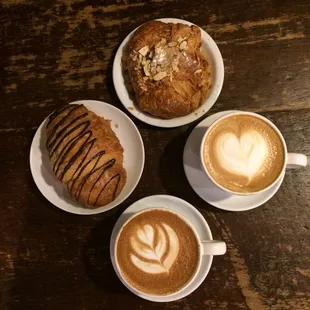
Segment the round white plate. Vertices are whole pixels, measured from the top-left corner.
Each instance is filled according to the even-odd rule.
[[[165,208],[178,213],[189,221],[195,229],[198,235],[201,240],[212,240],[212,233],[205,219],[197,209],[187,202],[177,197],[165,195],[155,195],[146,197],[134,203],[124,211],[116,223],[112,232],[110,244],[110,253],[113,266],[116,273],[119,278],[126,287],[135,294],[142,298],[152,301],[159,302],[168,302],[177,300],[185,297],[197,289],[206,277],[212,264],[213,256],[202,255],[202,260],[201,267],[196,277],[189,287],[183,291],[167,296],[144,296],[129,288],[127,286],[122,279],[116,267],[114,255],[115,249],[115,241],[118,233],[124,223],[134,214],[144,209],[153,208]]]
[[[37,186],[43,195],[53,204],[63,210],[71,213],[84,215],[102,213],[115,207],[121,203],[130,195],[137,185],[139,181],[143,171],[145,155],[143,142],[140,134],[137,128],[130,118],[121,111],[110,104],[99,101],[89,100],[80,100],[70,104],[82,104],[90,110],[106,119],[111,120],[111,127],[119,139],[124,149],[124,167],[127,172],[127,180],[123,189],[117,198],[112,202],[102,207],[91,209],[85,208],[77,202],[73,200],[62,184],[55,176],[52,170],[49,160],[49,156],[45,146],[45,128],[47,119],[44,120],[38,129],[33,139],[30,152],[30,166],[33,178]]]
[[[249,196],[233,195],[223,191],[214,185],[214,184],[204,172],[200,160],[200,146],[204,133],[211,124],[220,117],[233,112],[239,112],[237,111],[224,111],[212,115],[206,118],[197,125],[189,136],[185,145],[183,156],[183,163],[186,176],[191,186],[198,195],[204,200],[210,204],[218,208],[229,211],[244,211],[253,209],[263,204],[273,197],[273,196],[278,190],[283,180],[284,176],[272,187],[268,190],[264,192]]]
[[[126,37],[119,47],[114,60],[113,67],[113,81],[118,97],[126,109],[133,115],[140,120],[148,124],[160,127],[178,127],[193,122],[205,114],[215,103],[221,91],[224,78],[224,68],[222,56],[216,44],[213,40],[204,30],[200,28],[202,39],[202,50],[207,56],[211,66],[211,88],[205,102],[196,110],[190,114],[185,116],[172,119],[163,119],[155,117],[147,113],[145,113],[138,108],[130,97],[127,88],[126,88],[122,71],[122,57],[124,48],[137,28]],[[189,25],[195,25],[192,23],[184,20],[172,18],[157,19],[166,23],[181,23]]]

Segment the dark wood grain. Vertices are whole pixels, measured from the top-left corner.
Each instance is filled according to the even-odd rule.
[[[185,141],[195,124],[168,130],[151,127],[134,119],[142,134],[146,151],[146,164],[142,178],[136,190],[122,205],[104,214],[82,217],[62,212],[46,201],[34,184],[29,169],[29,147],[35,131],[45,117],[56,108],[68,102],[81,99],[94,99],[103,100],[123,109],[114,90],[111,77],[111,68],[115,52],[119,44],[132,29],[148,20],[163,17],[174,17],[190,20],[205,29],[216,41],[223,55],[225,66],[225,80],[223,89],[218,101],[208,114],[229,109],[236,109],[259,112],[271,119],[282,131],[290,150],[310,155],[310,4],[308,0],[276,0],[162,1],[97,1],[75,0],[53,1],[2,0],[0,11],[1,85],[0,89],[1,111],[0,134],[1,173],[0,246],[0,309],[181,309],[190,310],[213,309],[310,309],[310,170],[288,171],[282,186],[275,196],[262,207],[247,212],[235,213],[221,211],[210,206],[198,197],[187,183],[182,166],[182,153]],[[226,240],[229,252],[224,257],[216,257],[208,277],[198,289],[188,297],[174,303],[158,304],[145,301],[129,293],[117,279],[109,259],[109,239],[114,223],[125,208],[138,199],[148,195],[162,193],[175,195],[188,201],[198,208],[210,225],[214,238]]]

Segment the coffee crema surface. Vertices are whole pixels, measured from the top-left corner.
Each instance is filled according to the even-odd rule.
[[[154,295],[167,295],[178,291],[188,283],[194,275],[197,269],[200,257],[200,250],[197,238],[191,227],[182,219],[173,212],[156,209],[154,210],[146,211],[136,216],[125,225],[122,230],[117,241],[116,250],[117,261],[122,275],[129,285],[144,293]]]
[[[211,130],[208,134],[204,142],[203,153],[203,160],[208,171],[215,181],[223,187],[235,192],[244,193],[253,193],[262,190],[267,187],[275,181],[281,172],[283,168],[285,157],[283,142],[277,132],[267,123],[263,120],[257,117],[249,115],[232,115],[218,122]]]

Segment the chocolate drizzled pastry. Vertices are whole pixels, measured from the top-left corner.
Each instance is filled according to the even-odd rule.
[[[119,194],[123,188],[126,182],[126,171],[123,167],[123,149],[117,137],[111,128],[110,122],[90,111],[84,105],[69,105],[50,114],[46,128],[46,145],[50,158],[53,171],[56,176],[65,186],[73,198],[83,204],[85,207],[94,208],[106,205],[115,199]]]
[[[207,59],[201,50],[201,33],[199,27],[194,25],[190,26],[183,24],[164,23],[159,21],[151,21],[143,25],[135,32],[123,54],[123,61],[125,69],[128,73],[135,95],[137,105],[141,110],[162,118],[173,118],[186,115],[196,110],[204,101],[210,88],[210,66]]]

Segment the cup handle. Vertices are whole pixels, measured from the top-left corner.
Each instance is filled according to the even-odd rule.
[[[224,241],[212,240],[205,240],[201,241],[203,255],[222,255],[226,253],[226,244]]]
[[[288,153],[287,156],[287,163],[286,168],[290,169],[294,169],[304,167],[308,166],[307,165],[307,158],[305,155],[297,153]]]

